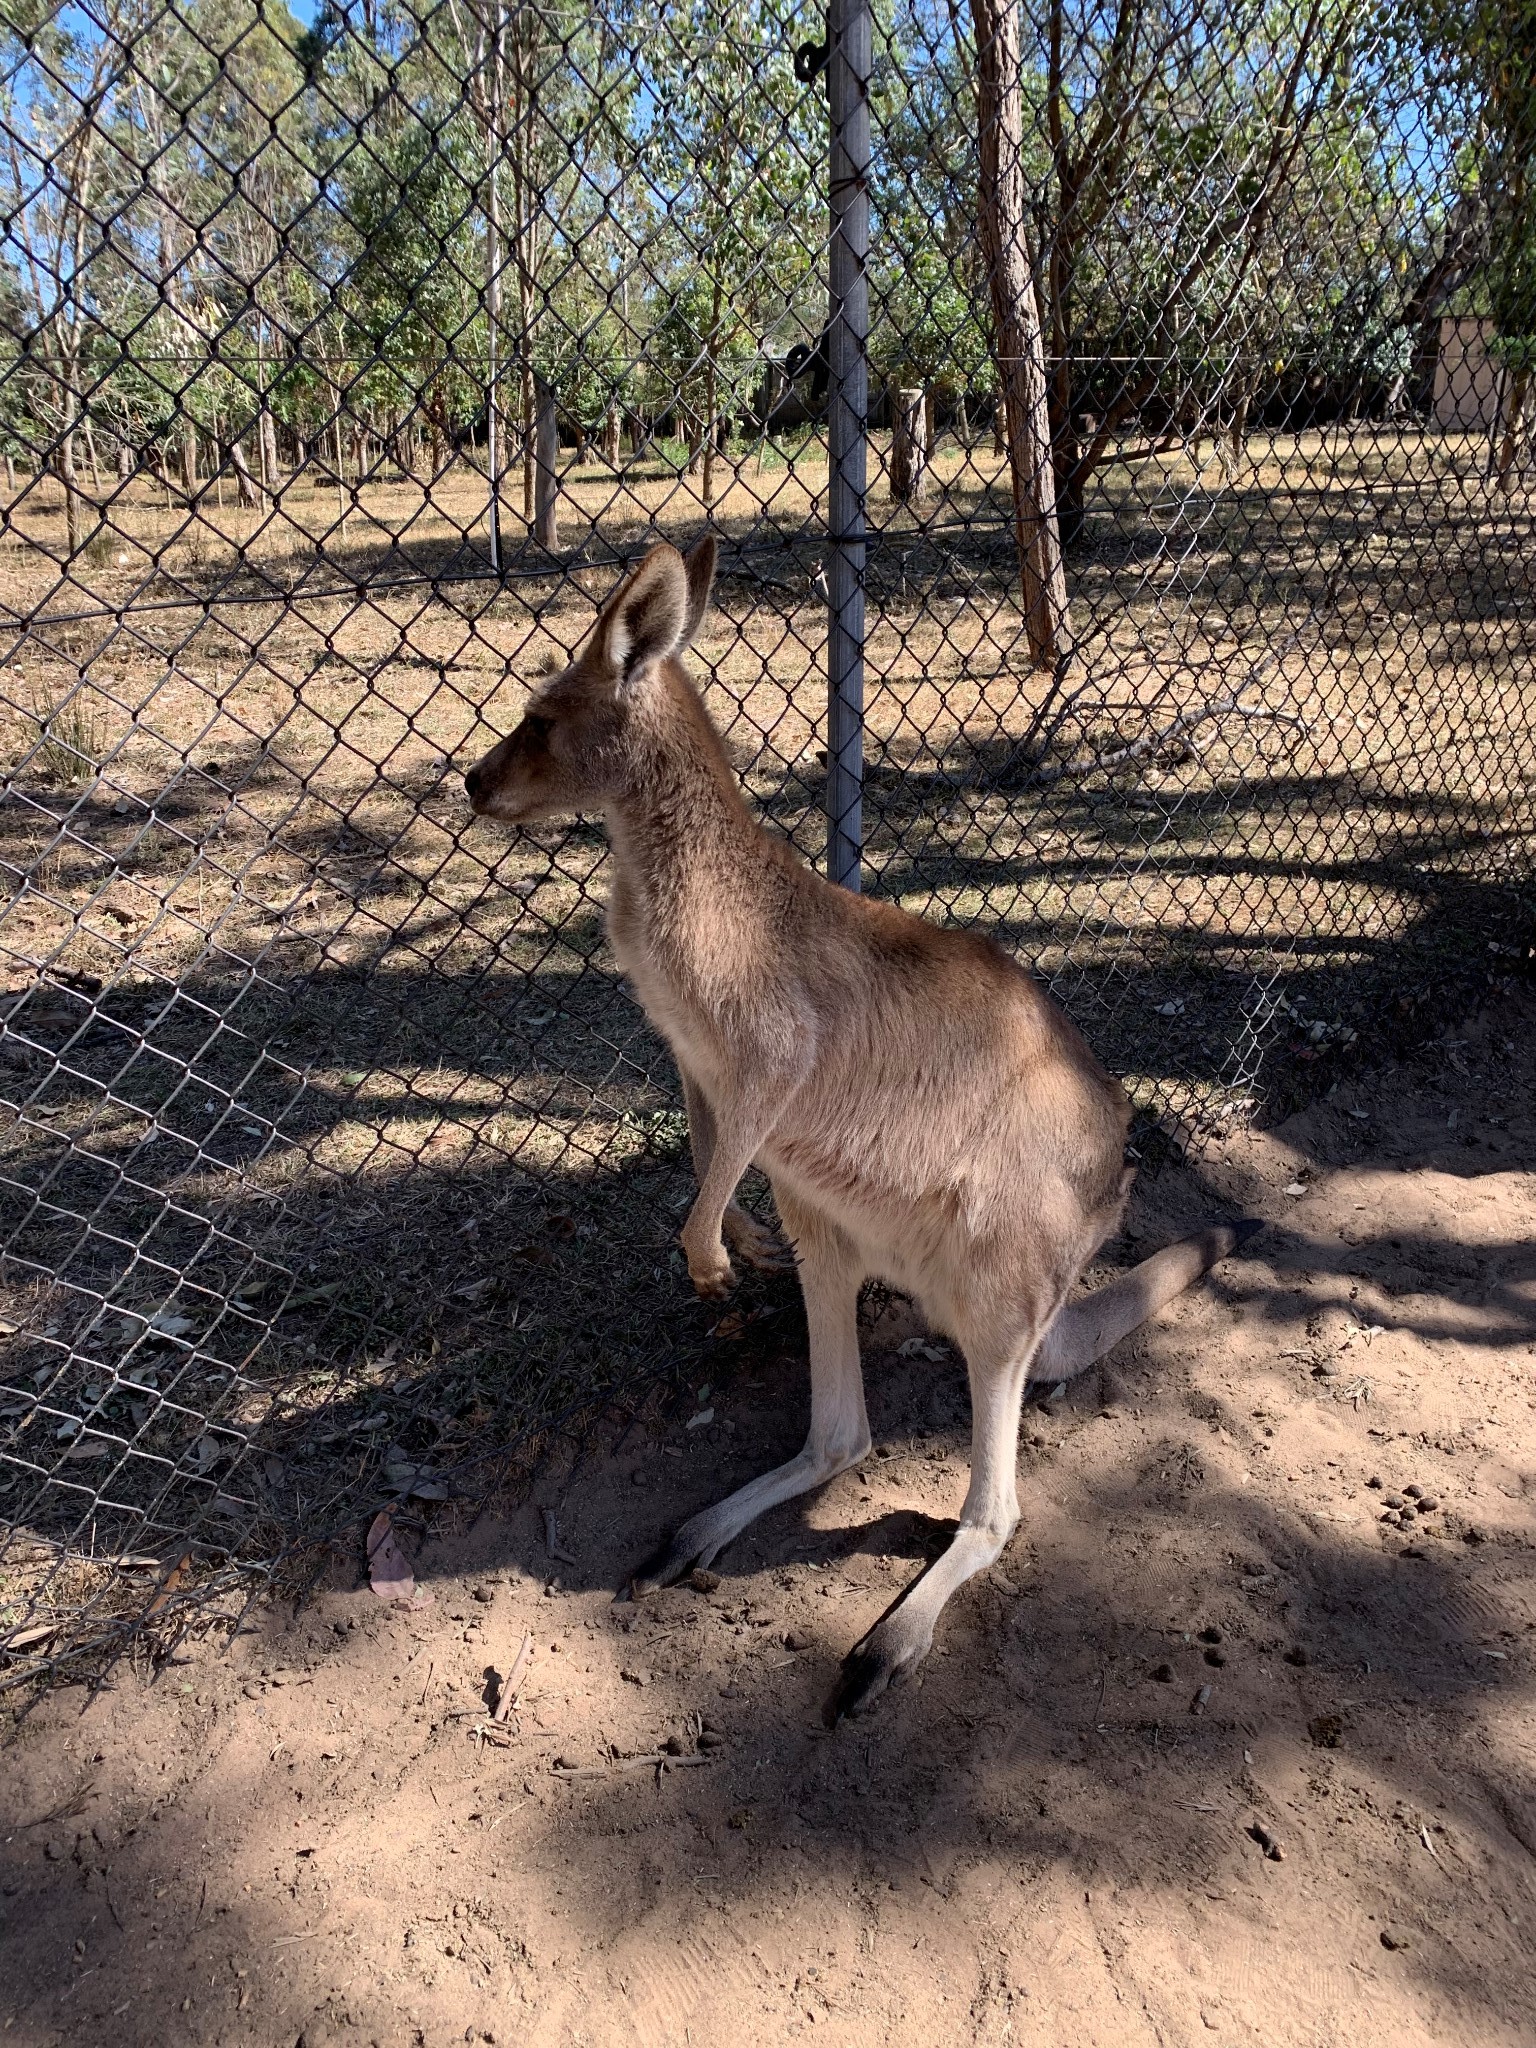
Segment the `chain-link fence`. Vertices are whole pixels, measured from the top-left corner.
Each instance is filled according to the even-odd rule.
[[[1519,972],[1530,951],[1533,794],[1531,367],[1536,358],[1529,9],[1379,9],[1356,0],[1023,0],[837,0],[833,20],[784,0],[643,9],[626,0],[329,0],[309,18],[274,0],[6,0],[0,49],[3,845],[9,891],[0,926],[5,1362],[0,1381],[0,1686],[100,1664],[133,1634],[236,1609],[288,1556],[379,1506],[470,1496],[561,1428],[583,1436],[657,1388],[697,1383],[732,1336],[793,1347],[792,1283],[751,1282],[723,1328],[691,1298],[671,1241],[691,1187],[675,1075],[603,951],[604,839],[585,821],[511,836],[467,820],[457,770],[515,721],[529,680],[574,649],[621,566],[654,537],[722,537],[719,605],[691,659],[756,806],[814,862],[934,918],[984,927],[1039,967],[1153,1122],[1191,1135],[1278,1102]]]

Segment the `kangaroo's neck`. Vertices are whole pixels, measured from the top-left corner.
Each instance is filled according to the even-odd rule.
[[[719,738],[698,696],[680,673],[663,673],[654,683],[654,698],[637,717],[628,775],[608,803],[608,822],[618,867],[619,908],[638,918],[648,941],[670,953],[690,951],[701,925],[714,926],[722,906],[740,900],[744,870],[751,872],[753,843],[758,835]]]

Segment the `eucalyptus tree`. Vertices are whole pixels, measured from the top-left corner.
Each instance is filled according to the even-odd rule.
[[[994,347],[987,305],[988,287],[977,229],[977,135],[972,80],[948,8],[928,0],[901,0],[880,10],[872,94],[875,112],[871,204],[871,362],[877,373],[888,379],[939,391],[962,405],[995,391]]]
[[[99,519],[80,482],[80,441],[88,429],[89,357],[100,333],[94,301],[107,258],[115,198],[130,171],[110,137],[111,116],[122,95],[134,39],[142,30],[150,0],[105,0],[95,13],[58,12],[35,0],[24,0],[0,17],[0,200],[28,322],[12,373],[25,376],[31,412],[43,433],[39,453],[55,468],[64,490],[67,558],[75,556]]]
[[[694,423],[705,503],[714,502],[720,427],[761,383],[766,352],[762,341],[805,303],[824,273],[826,100],[794,77],[792,50],[803,37],[803,16],[792,0],[750,0],[743,6],[716,0],[688,0],[662,15],[650,46],[646,93],[651,112],[640,161],[661,221],[646,254],[655,311],[653,361]]]
[[[254,495],[242,439],[255,428],[257,467],[268,490],[278,481],[272,397],[316,294],[312,223],[317,185],[313,127],[302,99],[301,28],[281,0],[191,0],[180,10],[158,9],[133,48],[131,68],[112,131],[119,150],[135,164],[140,190],[115,221],[114,331],[122,335],[126,374],[118,384],[158,391],[180,431],[186,490],[196,494],[196,433],[206,432],[219,460],[233,456],[244,496]]]
[[[1493,473],[1502,490],[1511,490],[1528,428],[1527,417],[1536,370],[1536,0],[1414,0],[1405,13],[1426,50],[1467,97],[1475,120],[1460,156],[1464,184],[1477,194],[1485,242],[1469,298],[1492,322],[1495,352],[1505,372],[1501,424],[1494,452]]]
[[[573,0],[441,0],[441,5],[423,5],[415,23],[422,50],[448,88],[463,93],[479,152],[488,447],[494,506],[501,464],[503,367],[517,376],[523,452],[523,516],[532,517],[534,492],[533,435],[540,333],[556,285],[608,211],[607,201],[631,154],[627,121],[637,87],[635,36],[621,0],[595,10]]]

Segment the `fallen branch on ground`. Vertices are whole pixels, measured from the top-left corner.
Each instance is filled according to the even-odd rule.
[[[593,1779],[612,1774],[644,1769],[656,1769],[659,1775],[669,1768],[703,1765],[717,1760],[714,1753],[676,1755],[665,1751],[612,1760],[604,1764],[589,1766],[563,1766],[557,1763],[552,1768],[555,1776],[563,1780]]]

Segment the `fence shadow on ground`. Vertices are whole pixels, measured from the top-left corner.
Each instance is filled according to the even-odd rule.
[[[974,1883],[1019,1885],[1038,1898],[1064,1882],[1166,1915],[1190,1899],[1233,1899],[1272,1923],[1247,1870],[1265,1868],[1248,1824],[1267,1822],[1303,1873],[1326,1862],[1341,1824],[1449,1824],[1439,1851],[1473,1893],[1413,1934],[1401,1967],[1416,1991],[1491,2029],[1523,2004],[1526,1970],[1517,1934],[1473,1940],[1466,1917],[1517,1899],[1524,1859],[1536,1854],[1536,1790],[1522,1753],[1500,1745],[1531,1711],[1529,1678],[1482,1653],[1482,1638],[1518,1634],[1531,1581],[1527,1550],[1445,1534],[1415,1555],[1343,1535],[1265,1495],[1199,1476],[1199,1446],[1220,1427],[1252,1435],[1243,1404],[1202,1394],[1183,1365],[1138,1359],[1081,1383],[1040,1433],[1027,1425],[1017,1586],[977,1580],[952,1602],[923,1679],[830,1737],[807,1726],[844,1647],[838,1603],[788,1674],[750,1663],[721,1708],[663,1650],[703,1600],[687,1590],[611,1618],[613,1661],[650,1659],[647,1711],[658,1727],[679,1726],[704,1703],[729,1727],[728,1747],[715,1766],[667,1782],[617,1775],[522,1804],[507,1849],[535,1885],[555,1886],[582,1940],[644,1983],[650,1930],[689,1900],[706,1861],[714,1937],[793,1893],[834,1902],[913,1885],[969,1913]],[[778,1510],[722,1557],[712,1606],[732,1614],[748,1581],[759,1608],[776,1604],[783,1563],[829,1571],[892,1559],[896,1586],[944,1545],[951,1525],[922,1512],[852,1514],[851,1479],[813,1519],[802,1502]],[[196,1827],[231,1845],[216,1928],[192,1924],[149,2003],[174,1999],[211,1952],[270,1951],[270,1926],[235,1881],[291,1854],[290,1785],[226,1769],[202,1783]],[[559,1570],[564,1595],[606,1597],[654,1537],[658,1515],[675,1521],[719,1490],[707,1471],[672,1467],[658,1502],[582,1435],[576,1463],[554,1460],[563,1526],[581,1528],[580,1559]],[[1468,1336],[1461,1246],[1429,1238],[1397,1251],[1431,1277],[1407,1325],[1435,1338],[1453,1315],[1461,1342],[1536,1342],[1530,1246],[1482,1247],[1487,1264],[1526,1293],[1477,1300],[1485,1336]],[[1207,1283],[1236,1313],[1297,1339],[1305,1310],[1288,1283],[1295,1271],[1335,1278],[1340,1299],[1369,1251],[1280,1223],[1267,1230],[1258,1266]],[[886,1359],[868,1374],[875,1440],[964,1457],[966,1392],[956,1362]],[[1062,1445],[1097,1423],[1104,1400],[1138,1402],[1150,1441],[1194,1446],[1186,1483],[1164,1485],[1153,1468],[1097,1471],[1086,1495],[1062,1496]],[[57,1995],[45,1965],[58,1916],[86,1912],[32,1883],[37,1837],[11,1834],[3,1855],[19,1995]],[[417,1559],[422,1583],[505,1571],[536,1586],[552,1567],[526,1516],[464,1538],[447,1527]],[[766,1354],[745,1369],[732,1396],[739,1440],[710,1455],[766,1466],[798,1447],[801,1422]],[[410,1861],[443,1826],[435,1805],[418,1817],[412,1779],[450,1769],[430,1734],[391,1718],[374,1737],[391,1752],[392,1853]],[[298,1614],[286,1657],[344,1693],[352,1660],[392,1626],[373,1617],[359,1636]],[[165,1833],[148,1829],[116,1853],[117,1897],[185,1890]],[[1385,1914],[1394,1878],[1382,1870],[1336,1896],[1366,1966],[1379,1947],[1366,1904]],[[1460,1139],[1435,1128],[1394,1153],[1393,1170],[1477,1171]],[[1197,1216],[1227,1205],[1194,1164],[1154,1177],[1157,1205]],[[472,1889],[495,1854],[494,1838],[468,1834],[454,1882]],[[1222,1624],[1219,1673],[1169,1622]],[[1536,1168],[1536,1138],[1527,1119],[1500,1169]],[[527,1729],[507,1769],[520,1779],[550,1742]],[[1298,1138],[1318,1170],[1334,1162],[1322,1124]],[[321,1766],[302,1759],[297,1785],[322,1798]],[[294,1994],[291,1966],[266,1986],[272,1999]],[[1202,1678],[1215,1692],[1201,1716],[1187,1707]],[[123,1966],[108,1946],[104,1997]]]
[[[384,1496],[480,1487],[574,1419],[632,1407],[647,1383],[695,1380],[717,1317],[676,1290],[675,1229],[691,1195],[685,1133],[666,1055],[610,972],[599,964],[596,903],[558,915],[560,939],[582,943],[525,971],[500,956],[507,921],[529,915],[498,889],[492,850],[472,911],[428,899],[405,921],[361,915],[367,888],[387,885],[398,856],[376,844],[293,968],[277,935],[255,951],[216,928],[197,965],[170,981],[131,970],[101,993],[46,979],[10,1012],[6,1193],[7,1271],[28,1301],[4,1384],[6,1511],[16,1532],[45,1546],[21,1630],[46,1626],[54,1544],[87,1542],[98,1556],[206,1557],[238,1576],[358,1518]],[[1325,862],[1280,849],[1280,824],[1300,804],[1319,816],[1351,800],[1348,780],[1313,777],[1227,791],[1221,816],[1239,843],[1213,852],[1176,818],[1158,849],[1170,909],[1083,946],[1082,892],[1108,905],[1146,847],[1132,791],[1039,799],[1070,819],[1073,851],[1046,861],[945,845],[894,853],[879,872],[880,893],[940,905],[984,877],[997,938],[1020,957],[1054,967],[1059,994],[1111,1067],[1187,1093],[1242,1082],[1262,1119],[1428,1032],[1523,968],[1532,933],[1531,903],[1510,883],[1465,872],[1492,852],[1482,805],[1423,804],[1424,823]],[[1357,904],[1386,892],[1409,905],[1382,928],[1243,946],[1179,910],[1180,876],[1262,891],[1335,885]],[[169,903],[264,758],[256,743],[209,775],[179,777],[154,804],[161,837],[134,863],[137,886]],[[87,849],[121,827],[105,801],[14,792],[0,817],[0,857],[24,871],[40,815]],[[797,1316],[792,1285],[750,1280],[739,1308],[774,1345]],[[115,1641],[158,1584],[85,1573]],[[1260,1083],[1231,1071],[1229,1054],[1243,1033],[1278,1036]],[[581,827],[537,834],[541,860],[593,840]],[[322,859],[330,827],[312,820],[294,834]],[[1014,833],[1024,848],[1039,812],[1021,811]]]

